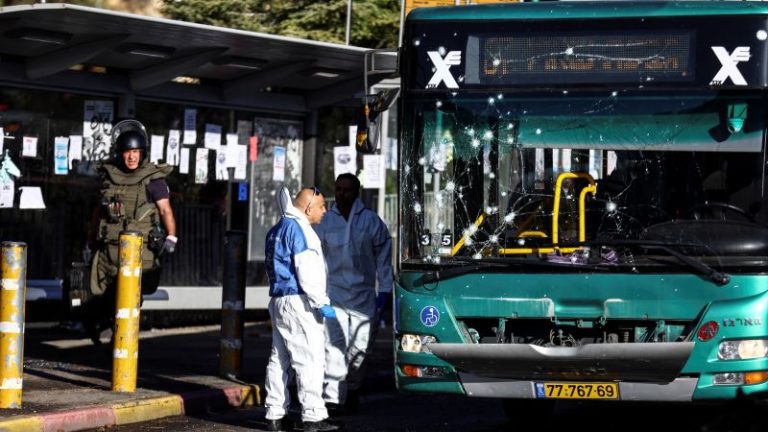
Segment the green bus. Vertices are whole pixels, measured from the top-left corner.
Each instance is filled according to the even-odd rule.
[[[562,399],[593,399],[621,401],[723,401],[768,395],[768,155],[766,145],[768,94],[768,3],[757,2],[578,2],[488,5],[414,10],[406,19],[400,56],[399,278],[395,288],[395,373],[400,391],[450,393],[515,400],[537,407]]]

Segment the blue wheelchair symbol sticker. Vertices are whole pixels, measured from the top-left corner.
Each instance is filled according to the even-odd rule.
[[[440,314],[437,308],[433,306],[425,306],[420,313],[420,319],[422,324],[427,327],[433,327],[439,322],[440,318]]]

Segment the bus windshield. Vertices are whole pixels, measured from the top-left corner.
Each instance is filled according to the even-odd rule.
[[[590,243],[628,241],[660,242],[682,248],[682,252],[717,265],[745,268],[764,266],[768,251],[765,239],[768,216],[765,186],[765,95],[758,91],[734,93],[710,90],[656,94],[642,89],[619,91],[557,90],[532,92],[474,91],[416,92],[409,94],[403,134],[401,189],[403,263],[442,264],[458,259],[498,261],[527,257],[562,262],[565,266],[589,263],[637,271],[638,266],[659,266],[663,259],[648,259],[659,251],[601,246],[587,255]]]

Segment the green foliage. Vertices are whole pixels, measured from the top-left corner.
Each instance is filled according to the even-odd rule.
[[[347,0],[333,0],[322,2],[303,0],[164,0],[163,12],[170,18],[186,21],[232,28],[269,33],[335,43],[344,43],[346,24]],[[353,0],[352,20],[350,41],[352,45],[374,48],[396,47],[400,21],[399,0]]]

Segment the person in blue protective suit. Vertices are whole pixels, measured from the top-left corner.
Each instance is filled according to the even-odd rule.
[[[328,413],[322,397],[325,334],[322,320],[337,318],[326,293],[326,267],[320,241],[310,225],[320,223],[326,211],[324,196],[315,188],[301,190],[291,205],[287,190],[283,187],[278,193],[278,204],[282,213],[281,220],[267,232],[265,251],[265,264],[270,283],[269,294],[271,298],[268,307],[272,323],[272,347],[266,371],[266,409],[267,431],[278,431],[290,429],[284,417],[290,404],[288,385],[291,369],[295,372],[303,426],[304,431],[321,431],[338,430],[339,426],[328,421]]]
[[[324,382],[323,397],[328,408],[334,409],[344,406],[352,410],[356,407],[364,373],[363,365],[379,321],[379,315],[391,298],[393,272],[391,264],[391,237],[386,225],[375,212],[365,207],[359,197],[361,184],[355,175],[342,173],[335,181],[335,205],[315,228],[322,243],[328,268],[328,292],[331,302],[338,315],[338,320],[326,321],[326,372]]]

